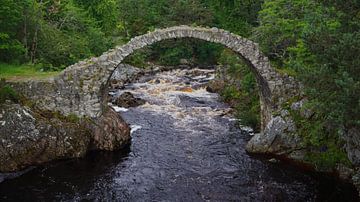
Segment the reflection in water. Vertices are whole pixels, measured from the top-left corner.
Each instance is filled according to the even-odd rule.
[[[82,159],[76,159],[52,163],[33,170],[19,178],[6,181],[0,184],[0,200],[27,201],[39,200],[74,201],[88,200],[107,201],[338,201],[356,201],[357,194],[353,187],[326,178],[300,172],[286,165],[274,164],[251,157],[244,151],[244,147],[249,137],[247,133],[237,128],[233,117],[229,114],[230,108],[218,100],[218,95],[206,92],[201,86],[213,77],[213,72],[209,70],[178,70],[160,73],[154,76],[150,81],[131,84],[124,90],[114,93],[118,95],[124,92],[130,92],[148,102],[144,105],[130,109],[117,108],[126,121],[131,124],[132,138],[132,143],[127,152],[108,152],[92,153]]]

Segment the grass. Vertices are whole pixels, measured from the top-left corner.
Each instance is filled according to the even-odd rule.
[[[297,74],[293,69],[285,68],[279,69],[281,68],[276,68],[276,71],[283,75],[286,74],[293,77],[297,76]]]
[[[20,65],[8,64],[0,63],[0,79],[4,79],[12,81],[21,80],[30,80],[34,79],[37,80],[46,79],[54,76],[60,73],[57,71],[41,71],[42,67],[42,65],[32,65],[26,64]]]

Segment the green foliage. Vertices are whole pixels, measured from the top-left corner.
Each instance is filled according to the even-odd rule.
[[[150,52],[146,49],[141,49],[136,51],[132,54],[129,56],[125,58],[124,63],[130,64],[136,67],[142,68],[146,68],[147,67],[147,63],[146,63],[149,53]]]
[[[251,36],[252,28],[258,24],[258,13],[261,9],[261,6],[264,0],[237,0],[229,1],[207,0],[203,0],[204,4],[209,7],[212,12],[214,16],[214,20],[213,25],[226,30],[230,30],[235,33],[239,34],[245,37]]]
[[[224,100],[230,103],[235,107],[236,111],[236,115],[242,125],[248,126],[252,127],[255,131],[259,131],[261,126],[260,107],[259,92],[256,83],[255,77],[246,63],[234,53],[228,50],[224,50],[221,54],[219,59],[219,63],[226,68],[226,74],[231,77],[232,82],[228,83],[222,91],[221,94]]]
[[[109,23],[119,19],[115,16],[106,16],[111,14],[107,8],[111,8],[115,13],[116,7],[112,7],[117,2],[109,0],[97,1],[96,10],[104,15],[90,15],[86,9],[91,10],[91,5],[84,6],[74,3],[75,0],[56,1],[55,0],[33,1],[28,0],[22,1],[12,1],[4,0],[0,9],[0,62],[15,63],[39,63],[50,64],[53,68],[49,69],[63,68],[82,59],[95,55],[99,55],[111,47],[113,39],[105,34],[111,32],[116,29],[116,25]],[[102,19],[107,17],[109,21]]]
[[[359,98],[360,90],[360,57],[360,35],[358,31],[360,27],[360,1],[348,1],[345,5],[343,1],[335,0],[320,1],[316,0],[295,0],[291,1],[279,0],[266,0],[260,13],[260,26],[256,28],[254,38],[260,43],[262,48],[270,57],[272,61],[282,72],[289,73],[299,79],[305,86],[305,91],[309,101],[309,106],[316,114],[311,120],[297,119],[298,127],[306,141],[307,146],[319,147],[332,145],[335,149],[329,149],[329,152],[313,155],[312,159],[316,158],[318,163],[322,162],[329,166],[330,162],[341,161],[343,155],[336,155],[342,151],[342,144],[340,140],[342,135],[341,129],[360,125],[360,102]]]
[[[15,90],[8,85],[1,85],[0,88],[0,104],[3,103],[5,103],[6,100],[10,100],[14,102],[18,102],[19,100],[19,96]]]
[[[251,33],[252,26],[257,24],[257,12],[261,7],[261,1],[243,1],[238,0],[224,3],[212,0],[184,0],[180,1],[174,0],[120,0],[121,20],[121,29],[124,35],[129,39],[137,35],[143,34],[150,30],[157,28],[179,25],[214,26],[226,29],[242,35],[247,36]],[[149,53],[147,60],[164,65],[177,65],[182,58],[187,59],[198,65],[199,64],[205,65],[216,64],[222,49],[219,45],[207,43],[197,40],[185,39],[183,40],[172,40],[165,42],[160,42],[148,49]]]
[[[17,1],[9,0],[4,0],[1,2],[0,13],[0,61],[11,62],[17,61],[21,60],[21,57],[25,51],[24,47],[21,44],[20,40],[16,37],[18,30],[17,25],[21,22],[22,18],[22,11],[25,3],[21,3]]]
[[[96,19],[96,23],[100,25],[101,30],[103,30],[106,35],[111,35],[115,33],[117,31],[116,28],[119,18],[119,11],[118,13],[119,6],[118,2],[115,0],[100,0],[102,1],[96,0],[74,0],[76,3],[89,12],[90,16],[94,19]]]
[[[219,56],[219,54],[224,48],[220,45],[194,39],[170,39],[172,40],[167,40],[156,43],[146,48],[141,49],[136,51],[132,54],[126,58],[124,62],[140,67],[146,66],[147,62],[151,62],[157,64],[167,66],[165,65],[171,66],[180,65],[180,60],[185,59],[194,64],[200,66],[215,65]]]
[[[79,117],[75,114],[70,114],[65,117],[65,118],[68,122],[75,123],[79,123],[81,119],[80,117]]]
[[[326,143],[328,144],[321,147],[315,152],[310,152],[306,155],[305,160],[312,163],[316,168],[316,170],[319,170],[328,171],[335,168],[338,164],[342,164],[347,166],[351,166],[351,162],[348,160],[346,152],[340,149],[339,148],[337,144],[330,143]]]
[[[209,24],[212,20],[212,14],[210,10],[205,8],[204,4],[200,1],[196,0],[184,0],[180,1],[176,0],[119,0],[120,12],[120,18],[123,23],[123,29],[129,38],[145,33],[155,27],[158,28],[167,27],[181,24],[192,25],[190,24],[204,25]]]
[[[235,86],[229,85],[228,86],[224,86],[226,87],[222,90],[221,95],[223,99],[227,102],[229,102],[233,100],[234,99],[240,99],[241,95],[237,88]]]
[[[303,144],[308,150],[305,157],[305,161],[311,162],[315,166],[317,170],[324,171],[328,172],[335,168],[338,164],[342,164],[347,166],[351,166],[350,162],[343,147],[344,143],[338,135],[331,133],[326,129],[327,126],[325,122],[316,114],[310,118],[305,118],[297,111],[293,111],[289,109],[298,129],[299,134],[301,135],[304,141]],[[305,110],[314,107],[309,104],[302,110]]]

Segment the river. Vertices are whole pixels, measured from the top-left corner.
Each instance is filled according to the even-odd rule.
[[[194,70],[175,70],[141,78],[138,82],[127,85],[125,89],[112,92],[115,97],[127,91],[145,100],[147,104],[129,109],[114,107],[132,127],[132,143],[126,150],[114,152],[92,152],[83,158],[66,160],[46,164],[33,169],[20,177],[5,181],[0,184],[0,201],[358,201],[357,191],[350,185],[322,175],[302,171],[280,162],[273,163],[264,158],[255,157],[247,154],[244,149],[246,143],[251,136],[249,132],[238,127],[236,119],[231,115],[229,106],[221,102],[217,94],[207,92],[202,85],[214,78],[213,70],[192,69]]]

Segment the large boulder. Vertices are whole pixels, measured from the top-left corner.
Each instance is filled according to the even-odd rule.
[[[283,155],[288,155],[296,151],[301,150],[301,139],[296,133],[296,128],[295,124],[291,119],[285,118],[282,116],[276,116],[272,117],[262,133],[255,134],[250,141],[246,144],[246,150],[251,153],[255,153]]]
[[[5,172],[11,172],[24,169],[32,165],[36,165],[53,160],[78,157],[82,157],[90,150],[113,150],[121,148],[130,142],[130,128],[121,118],[116,112],[109,108],[103,114],[100,118],[93,120],[85,118],[81,119],[75,116],[63,116],[55,112],[34,109],[18,104],[8,102],[0,105],[0,173]]]
[[[360,165],[360,129],[355,127],[351,128],[350,128],[346,134],[345,133],[344,138],[346,142],[346,149],[348,156],[349,159],[353,164],[354,165],[359,167]]]
[[[123,93],[115,99],[113,103],[118,106],[121,107],[127,108],[132,107],[136,107],[145,104],[146,101],[140,98],[133,97],[135,96],[129,92],[125,92]]]
[[[131,138],[130,135],[130,128],[128,124],[111,108],[107,108],[106,112],[99,118],[95,122],[92,126],[93,136],[93,143],[94,149],[111,151],[115,150],[120,149],[129,143]]]
[[[83,124],[79,122],[64,121],[54,117],[44,117],[28,108],[17,104],[8,103],[0,105],[0,172],[10,172],[25,168],[30,165],[34,165],[57,159],[77,157],[83,156],[87,151],[91,136],[91,132],[89,129],[85,128]]]

